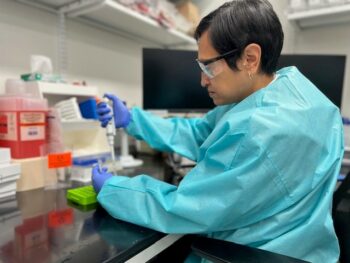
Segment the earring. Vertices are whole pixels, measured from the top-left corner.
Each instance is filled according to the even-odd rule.
[[[253,78],[251,73],[249,71],[248,73],[249,79],[252,80]]]

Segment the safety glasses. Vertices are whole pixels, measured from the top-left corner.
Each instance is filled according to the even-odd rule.
[[[201,60],[197,59],[196,60],[200,68],[205,75],[210,79],[212,79],[222,72],[223,68],[223,63],[222,59],[226,58],[233,55],[238,49],[233,49],[235,50],[232,50],[223,54],[213,58],[205,60]]]

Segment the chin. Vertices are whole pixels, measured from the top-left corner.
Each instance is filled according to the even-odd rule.
[[[213,99],[213,104],[214,102],[215,106],[225,105],[225,103],[219,100],[217,100]]]
[[[237,103],[237,101],[231,101],[217,100],[213,99],[213,103],[217,106],[229,105],[230,104]]]
[[[212,98],[213,102],[216,106],[227,105],[225,104],[230,104],[230,103],[224,100],[217,98]]]

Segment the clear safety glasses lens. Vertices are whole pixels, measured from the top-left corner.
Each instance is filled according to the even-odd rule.
[[[221,73],[223,69],[223,60],[219,60],[206,65],[198,60],[197,61],[197,62],[200,68],[205,75],[210,79],[212,79]]]
[[[197,62],[199,66],[202,71],[207,77],[211,79],[215,77],[214,76],[209,67],[198,60],[197,61]]]
[[[196,60],[200,68],[205,75],[210,79],[214,78],[216,76],[222,72],[223,66],[222,59],[226,58],[231,56],[238,51],[238,49],[234,49],[232,50],[227,52],[223,54],[213,58],[203,61],[202,62],[197,59]]]

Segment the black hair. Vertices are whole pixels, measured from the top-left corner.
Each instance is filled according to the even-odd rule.
[[[266,0],[235,0],[226,3],[210,13],[201,20],[195,32],[195,39],[198,41],[202,34],[208,30],[209,38],[213,47],[220,55],[234,49],[238,49],[236,53],[225,60],[232,70],[238,70],[236,65],[237,59],[241,57],[243,51],[246,46],[252,43],[256,43],[260,46],[262,51],[261,58],[261,72],[268,74],[273,74],[276,70],[278,61],[283,45],[284,34],[278,17],[273,9],[272,5]]]

